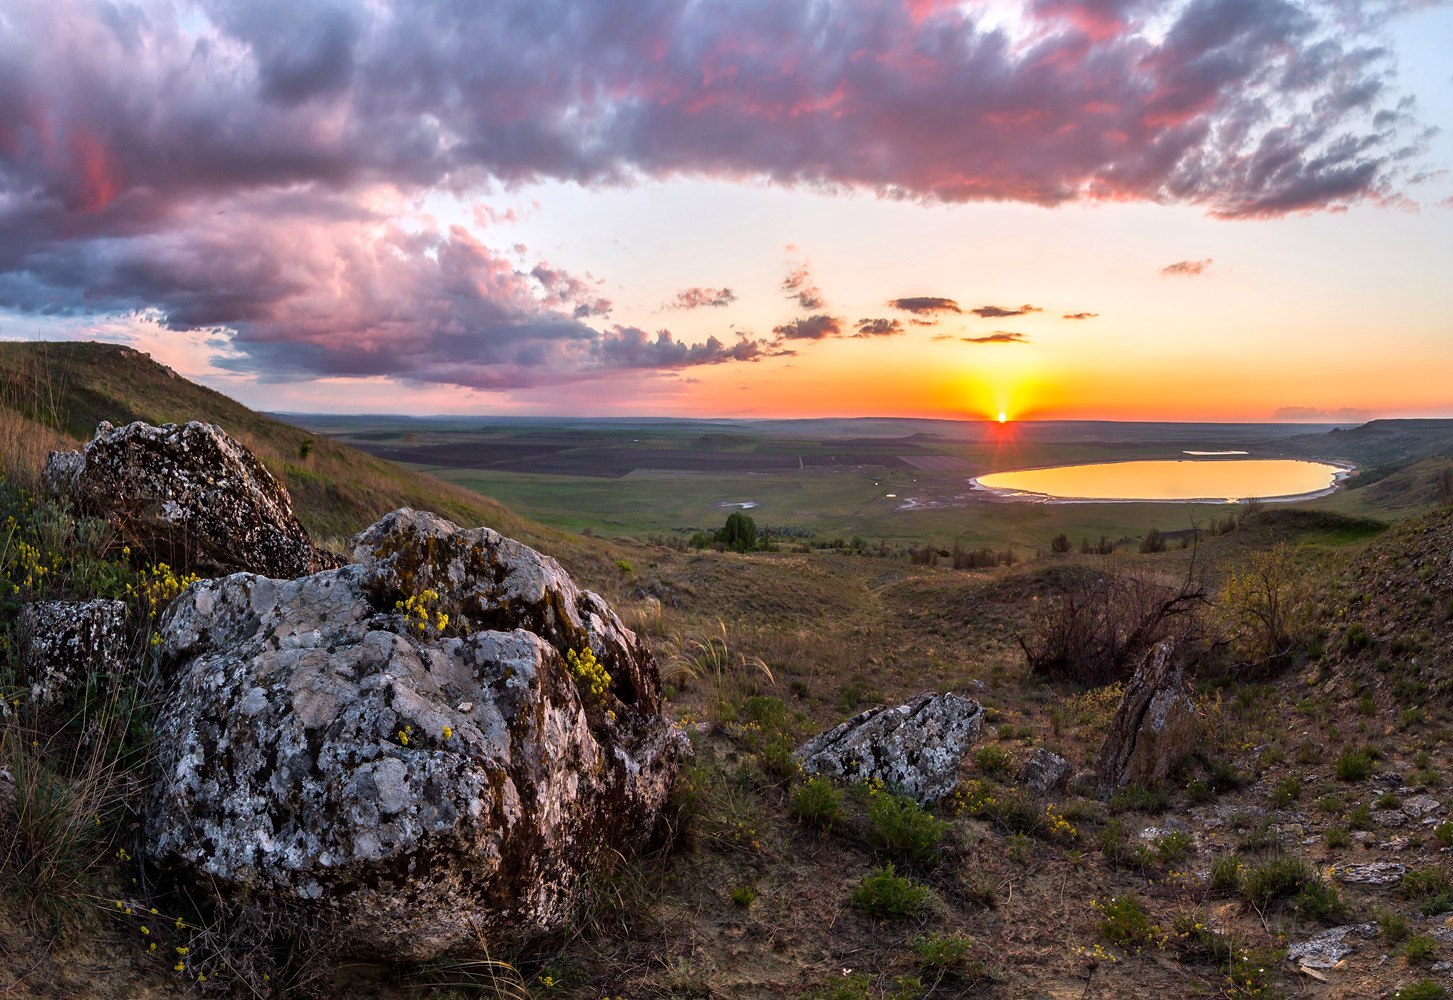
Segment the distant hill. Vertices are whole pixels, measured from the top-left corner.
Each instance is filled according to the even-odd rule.
[[[252,410],[218,392],[192,382],[140,352],[124,346],[95,343],[0,342],[0,452],[12,474],[37,471],[49,449],[74,448],[91,437],[101,420],[118,425],[140,419],[155,424],[196,420],[217,424],[250,448],[290,490],[298,517],[316,538],[335,547],[391,509],[406,506],[430,510],[466,526],[485,525],[546,551],[568,563],[599,562],[598,544],[524,519],[486,496],[394,464]]]

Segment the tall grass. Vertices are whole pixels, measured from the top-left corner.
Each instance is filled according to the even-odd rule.
[[[769,685],[775,685],[775,678],[766,663],[759,657],[749,657],[732,647],[724,621],[718,620],[718,633],[703,639],[678,640],[675,649],[668,659],[663,679],[684,691],[698,686],[702,691],[707,721],[717,724],[735,721],[742,702],[748,696],[759,692],[763,679]]]

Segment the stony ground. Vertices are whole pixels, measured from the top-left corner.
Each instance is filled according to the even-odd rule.
[[[597,582],[651,638],[672,688],[667,709],[691,735],[699,756],[675,808],[675,840],[606,872],[575,933],[497,966],[442,963],[397,975],[366,967],[332,971],[331,996],[710,997],[1315,997],[1440,996],[1433,987],[1453,987],[1453,826],[1448,824],[1450,599],[1453,595],[1453,517],[1441,515],[1374,541],[1368,554],[1325,544],[1306,553],[1326,619],[1318,654],[1268,679],[1201,678],[1197,689],[1205,727],[1194,756],[1166,788],[1105,795],[1083,784],[1032,797],[1016,783],[1017,768],[1040,746],[1064,754],[1079,770],[1091,763],[1120,693],[1115,686],[1085,689],[1031,677],[1014,638],[1053,591],[1057,562],[971,573],[850,555],[687,553],[636,545],[614,578]],[[965,763],[960,790],[926,818],[886,830],[879,793],[850,789],[828,830],[804,823],[803,782],[785,759],[785,748],[873,703],[900,701],[925,689],[963,691],[986,705],[991,723]],[[118,863],[100,899],[57,938],[7,909],[0,918],[0,996],[173,996],[214,987],[180,979],[127,918],[107,911],[131,870]],[[860,885],[889,862],[911,898],[897,917],[865,913]],[[1210,543],[1200,555],[1218,572],[1271,539],[1244,532]],[[1189,553],[1130,557],[1175,580]],[[704,644],[717,642],[714,664],[703,666]]]

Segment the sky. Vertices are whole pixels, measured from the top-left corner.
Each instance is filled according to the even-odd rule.
[[[274,411],[767,417],[892,415],[984,419],[1331,420],[1453,414],[1453,4],[1412,0],[1034,0],[958,4],[934,0],[492,0],[141,0],[0,0],[0,338],[101,340],[127,344],[250,405]]]

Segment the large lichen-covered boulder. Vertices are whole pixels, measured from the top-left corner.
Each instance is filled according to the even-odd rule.
[[[41,479],[50,490],[69,494],[82,511],[107,518],[137,553],[178,570],[212,576],[241,570],[277,577],[293,577],[340,565],[343,560],[317,547],[294,515],[287,490],[250,451],[214,425],[197,422],[156,426],[137,421],[118,428],[104,422],[80,452],[51,453]]]
[[[17,620],[22,675],[35,705],[50,707],[70,702],[92,678],[118,677],[123,671],[130,654],[130,633],[127,627],[127,606],[120,600],[95,599],[86,600],[29,602],[22,607]]]
[[[463,530],[433,515],[401,509],[355,539],[353,564],[285,582],[245,573],[194,584],[174,602],[162,620],[161,662],[169,680],[157,729],[158,778],[147,822],[147,851],[153,860],[179,876],[205,876],[228,891],[310,908],[333,921],[353,953],[412,960],[506,946],[568,925],[590,871],[617,853],[629,853],[649,836],[674,781],[687,740],[659,714],[660,678],[648,650],[597,595],[578,589],[555,561],[487,529]]]
[[[943,798],[956,787],[961,760],[981,731],[984,712],[977,702],[957,694],[927,692],[900,706],[872,708],[807,741],[794,754],[804,771],[850,782],[876,781],[897,792],[925,803]]]
[[[1164,640],[1154,648],[1135,672],[1127,686],[1097,758],[1096,771],[1101,781],[1113,788],[1133,784],[1149,787],[1164,781],[1179,763],[1194,750],[1199,730],[1199,716],[1188,690],[1182,666],[1174,657],[1174,643]]]

